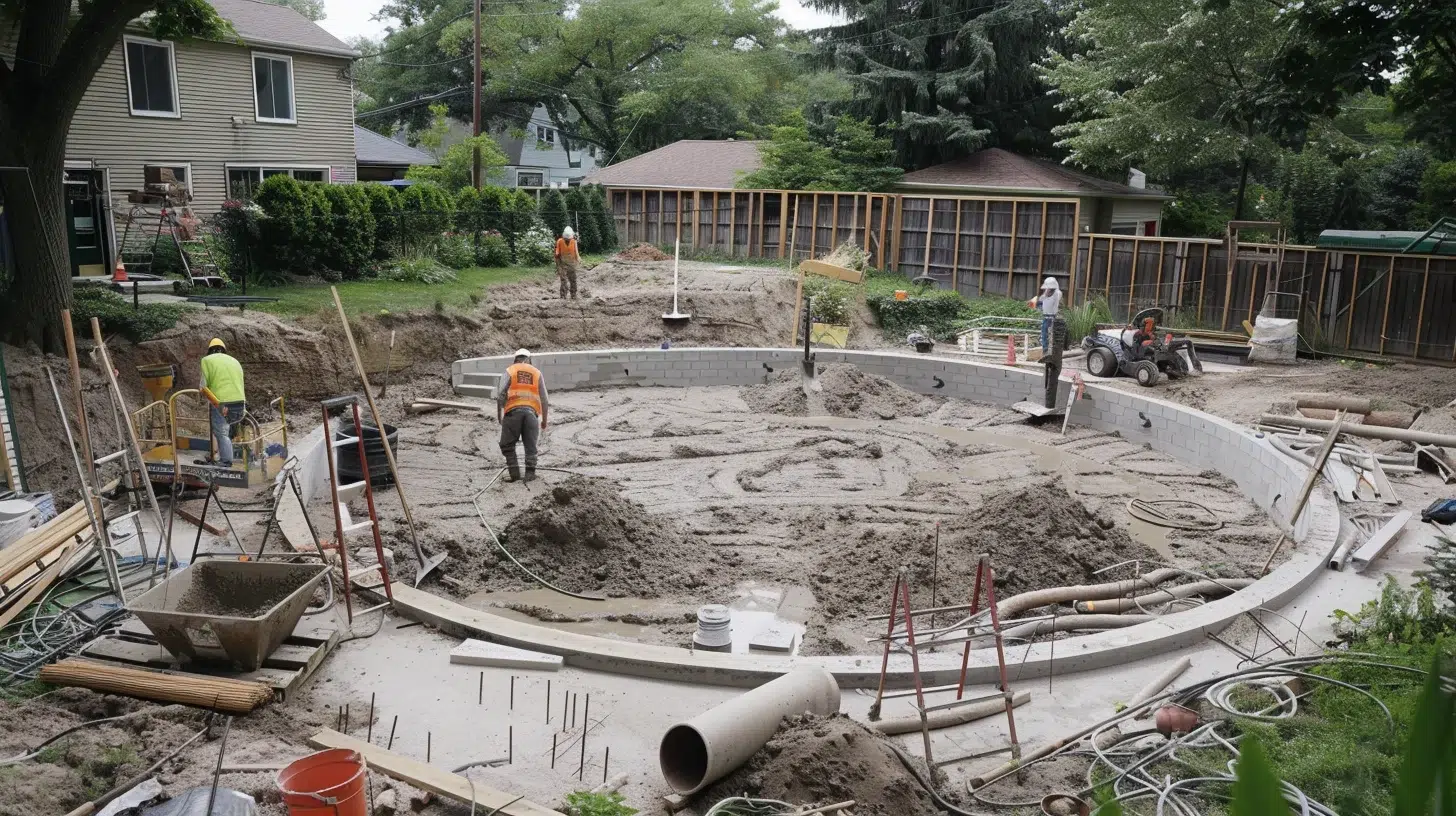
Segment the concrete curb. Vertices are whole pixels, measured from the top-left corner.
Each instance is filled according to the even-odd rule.
[[[621,641],[571,633],[491,615],[412,588],[395,587],[395,608],[400,615],[431,624],[449,633],[563,656],[569,665],[644,677],[744,687],[757,685],[801,665],[818,665],[833,673],[842,688],[874,688],[879,681],[879,656],[789,658],[728,655]],[[1279,608],[1297,596],[1320,575],[1338,534],[1339,512],[1333,497],[1321,486],[1290,533],[1298,545],[1287,562],[1242,591],[1204,605],[1132,627],[1035,645],[1011,657],[1012,680],[1095,669],[1131,662],[1200,643],[1252,609]],[[1307,471],[1251,433],[1223,419],[1150,396],[1090,384],[1086,398],[1073,407],[1073,420],[1145,444],[1181,461],[1222,473],[1283,526]],[[792,349],[691,349],[617,350],[539,354],[533,360],[556,390],[615,385],[720,386],[764,383],[778,367],[795,364],[803,352]],[[850,363],[920,393],[1008,405],[1041,392],[1041,375],[1013,368],[911,354],[817,350],[818,363]],[[949,652],[926,653],[919,662],[925,683],[955,683],[960,671],[960,650],[952,646]],[[997,667],[994,649],[973,650],[965,679],[972,684],[994,683]],[[452,364],[452,382],[459,385],[465,373],[504,370],[507,357],[465,359]],[[892,655],[888,682],[901,687],[914,681],[908,656]]]

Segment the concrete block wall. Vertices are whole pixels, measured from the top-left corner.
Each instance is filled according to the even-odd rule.
[[[1279,523],[1284,525],[1307,472],[1247,430],[1210,414],[1156,398],[1157,389],[1133,392],[1089,384],[1083,398],[1073,408],[1071,422],[1119,434],[1132,443],[1144,443],[1183,462],[1216,471],[1230,479]],[[803,354],[799,349],[745,348],[677,348],[673,349],[603,350],[537,354],[533,359],[552,390],[607,386],[740,386],[767,382],[777,371],[798,366]],[[848,363],[918,393],[1008,406],[1029,398],[1039,401],[1044,387],[1039,372],[940,357],[902,353],[816,349],[818,364]],[[452,383],[459,387],[466,372],[502,372],[512,359],[503,356],[459,360],[452,365]],[[1332,522],[1318,501],[1291,532],[1297,541],[1305,538],[1314,522],[1327,529]],[[1062,382],[1059,399],[1066,400],[1072,384]]]

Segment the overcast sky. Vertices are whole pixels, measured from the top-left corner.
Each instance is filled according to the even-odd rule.
[[[320,25],[340,39],[348,40],[361,35],[376,38],[382,36],[385,24],[370,19],[380,6],[379,0],[325,0],[327,15]],[[829,16],[805,7],[797,0],[780,0],[779,16],[796,28],[813,28],[831,21]]]

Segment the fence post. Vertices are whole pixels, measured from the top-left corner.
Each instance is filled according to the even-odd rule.
[[[1347,326],[1347,330],[1345,340],[1345,349],[1349,351],[1355,311],[1355,306],[1358,295],[1358,277],[1360,269],[1360,265],[1361,255],[1356,253],[1354,269],[1352,275],[1351,298],[1348,311]]]
[[[990,202],[987,198],[981,201],[983,212],[983,220],[981,233],[980,264],[980,273],[978,285],[978,297],[984,296],[985,291],[984,284],[987,261],[986,257],[989,225],[989,210]]]
[[[1386,342],[1386,335],[1390,305],[1392,287],[1395,269],[1395,256],[1391,254],[1387,276],[1387,286],[1385,292],[1384,304],[1380,335],[1380,339],[1379,354],[1383,356]]]
[[[933,225],[935,214],[934,208],[936,200],[934,197],[930,197],[928,201],[926,234],[925,243],[925,252],[923,262],[923,274],[928,276],[929,271],[931,247],[933,238]]]
[[[1006,294],[1008,298],[1013,297],[1015,268],[1015,253],[1018,230],[1019,202],[1013,200],[1011,210],[1011,231],[1007,270],[1008,280]]]
[[[1417,329],[1412,354],[1413,358],[1419,358],[1419,347],[1422,335],[1424,310],[1429,279],[1431,257],[1425,258],[1425,267],[1422,284],[1421,293],[1418,309],[1418,314]]]
[[[1048,202],[1042,201],[1041,224],[1041,233],[1038,258],[1037,278],[1039,279],[1045,276],[1045,245],[1047,238],[1048,226],[1047,222],[1048,214]]]
[[[959,276],[959,251],[961,240],[961,231],[962,211],[964,200],[959,198],[954,200],[955,206],[954,244],[952,258],[952,289],[959,292],[958,282]]]

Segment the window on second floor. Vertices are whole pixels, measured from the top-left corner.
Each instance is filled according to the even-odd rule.
[[[291,57],[286,56],[254,53],[253,58],[253,69],[255,92],[255,109],[257,121],[292,124],[296,122]]]
[[[176,80],[174,52],[171,43],[126,36],[124,42],[130,113],[140,116],[180,117]]]
[[[537,125],[538,148],[545,144],[545,149],[551,149],[555,143],[555,133],[554,129],[547,127]]]

